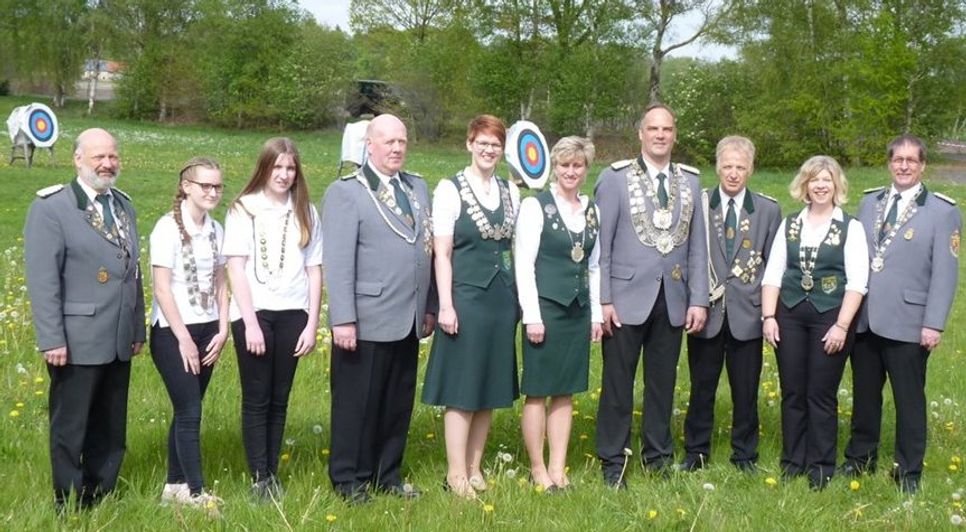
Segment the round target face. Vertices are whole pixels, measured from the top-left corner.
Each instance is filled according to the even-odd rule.
[[[518,139],[517,148],[522,169],[530,179],[537,179],[544,173],[547,164],[546,157],[546,149],[538,135],[531,130],[525,128],[521,133]]]
[[[37,140],[41,142],[46,142],[50,140],[54,132],[54,126],[50,115],[46,110],[40,109],[35,109],[31,111],[28,120],[28,125],[31,135]]]

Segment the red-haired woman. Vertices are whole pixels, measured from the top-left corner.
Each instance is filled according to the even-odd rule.
[[[251,178],[231,207],[226,220],[224,248],[232,290],[230,313],[232,333],[237,354],[242,393],[242,435],[248,463],[253,480],[252,492],[256,499],[267,500],[280,496],[282,490],[277,475],[288,401],[299,357],[314,350],[319,317],[322,282],[321,265],[322,261],[321,228],[318,213],[311,203],[297,148],[288,138],[272,138],[265,143]]]
[[[446,485],[457,497],[472,498],[487,487],[480,466],[494,408],[510,407],[518,396],[515,343],[518,314],[512,257],[512,238],[520,194],[515,185],[496,176],[496,168],[502,156],[507,133],[501,119],[482,114],[471,121],[468,128],[466,146],[471,155],[471,164],[452,178],[441,181],[435,190],[433,203],[435,270],[440,305],[437,328],[427,369],[422,399],[427,404],[446,406],[444,417],[446,450],[448,465]]]

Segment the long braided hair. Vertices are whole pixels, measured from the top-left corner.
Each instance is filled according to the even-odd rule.
[[[173,200],[172,213],[174,219],[179,229],[183,246],[191,243],[191,237],[185,229],[181,207],[183,200],[187,198],[183,185],[186,180],[194,180],[197,176],[198,167],[221,171],[220,165],[213,159],[205,157],[194,157],[185,163],[179,173],[179,180],[176,193]]]

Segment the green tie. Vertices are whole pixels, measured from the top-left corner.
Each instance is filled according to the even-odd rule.
[[[113,230],[115,224],[113,215],[111,210],[109,198],[107,194],[99,194],[95,196],[95,200],[102,205],[102,218],[104,222],[105,228],[109,231]]]
[[[725,220],[725,232],[726,254],[729,259],[732,255],[736,236],[736,221],[735,202],[733,198],[730,198],[728,204],[728,208]]]
[[[664,173],[660,173],[656,176],[659,182],[658,190],[657,194],[661,208],[667,209],[668,205],[668,196],[667,191],[665,185],[666,176]]]
[[[880,243],[891,230],[897,221],[898,202],[900,198],[900,193],[894,194],[891,207],[887,214],[886,218],[880,229],[879,236]]]
[[[395,200],[400,209],[407,219],[408,220],[412,220],[412,209],[408,198],[403,189],[399,178],[391,178],[390,181],[394,190]]]

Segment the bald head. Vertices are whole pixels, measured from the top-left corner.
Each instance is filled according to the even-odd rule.
[[[393,176],[401,169],[405,161],[407,146],[407,130],[403,122],[396,116],[389,114],[383,114],[374,118],[367,127],[366,142],[369,161],[376,170],[385,175]]]
[[[83,131],[76,139],[73,162],[79,178],[98,192],[103,192],[113,186],[119,173],[120,165],[116,142],[112,135],[102,128],[94,128]]]

